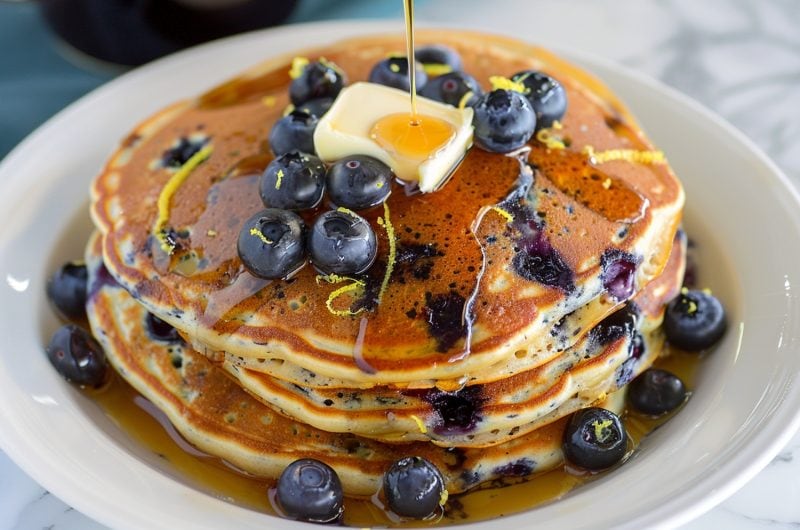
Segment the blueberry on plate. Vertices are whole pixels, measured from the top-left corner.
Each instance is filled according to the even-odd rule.
[[[289,90],[290,98],[294,105],[298,106],[311,100],[321,98],[335,98],[346,83],[344,73],[333,63],[323,59],[311,62],[305,66],[299,76],[292,80]]]
[[[567,100],[566,93],[562,85],[555,79],[541,72],[530,70],[517,73],[512,77],[513,81],[521,83],[527,88],[525,94],[533,107],[536,114],[538,129],[550,127],[554,121],[561,120],[567,108]]]
[[[462,60],[459,54],[453,49],[447,46],[438,44],[434,44],[418,48],[415,52],[415,57],[417,61],[423,65],[423,69],[431,76],[440,75],[455,71],[462,70]]]
[[[326,169],[321,160],[315,156],[297,151],[291,151],[276,158],[270,162],[261,177],[259,185],[260,195],[265,206],[269,208],[279,208],[293,210],[298,210],[312,208],[320,202],[324,191]]]
[[[88,273],[85,265],[72,262],[68,262],[61,266],[48,280],[46,286],[46,293],[49,299],[60,315],[69,320],[81,320],[86,318],[86,309]]]
[[[679,295],[668,304],[664,318],[664,329],[667,339],[673,346],[688,351],[699,351],[710,347],[720,340],[726,329],[726,318],[724,308],[717,298],[706,292],[695,290],[683,289]]]
[[[466,106],[472,106],[483,93],[483,91],[476,79],[468,74],[459,71],[455,71],[437,77],[429,81],[419,93],[422,96],[454,106],[458,107],[466,94],[471,92],[472,96],[465,103]]]
[[[424,519],[436,513],[442,504],[445,489],[444,480],[440,472],[434,465],[424,458],[416,456],[402,458],[394,463],[384,475],[383,484],[383,491],[389,508],[398,515],[409,518]]]
[[[271,130],[268,139],[271,150],[277,157],[293,150],[309,153],[315,153],[313,135],[319,120],[316,116],[304,110],[294,110],[287,115],[276,121]]]
[[[375,234],[368,222],[360,216],[350,211],[335,210],[325,212],[316,218],[309,237],[308,248],[311,262],[317,269],[326,274],[350,275],[362,273],[371,266],[375,259],[377,252],[377,243]]]
[[[535,113],[528,99],[519,92],[502,89],[497,89],[481,96],[473,106],[474,112],[473,120],[474,132],[474,140],[477,145],[486,151],[502,153],[508,153],[525,145],[534,133],[536,126],[536,118]]]
[[[395,175],[391,168],[379,160],[368,156],[356,155],[339,160],[328,168],[326,179],[328,193],[334,204],[353,210],[362,210],[375,206],[384,202],[391,192],[391,183]]]
[[[334,98],[326,97],[324,98],[317,98],[296,106],[294,110],[305,112],[319,119],[328,111],[334,102]]]
[[[285,278],[300,267],[305,262],[305,226],[301,217],[291,211],[272,208],[268,208],[256,214],[245,222],[240,232],[237,244],[238,255],[246,268],[255,276],[266,279],[276,279]]]
[[[67,324],[58,329],[53,335],[46,349],[46,353],[52,365],[67,381],[82,386],[99,387],[107,380],[108,366],[105,354],[101,346],[88,331],[81,327],[71,324]]]
[[[326,523],[333,522],[339,518],[343,511],[343,492],[340,480],[334,470],[324,463],[313,459],[300,459],[287,466],[278,479],[276,500],[287,516],[299,520],[317,523]]]
[[[408,61],[406,57],[389,57],[377,63],[372,69],[368,78],[369,82],[380,84],[400,89],[406,91],[410,91],[410,82],[408,74]],[[427,81],[427,75],[421,66],[417,65],[416,72],[416,88],[418,93],[423,88]]]
[[[565,429],[562,444],[562,448],[566,459],[573,464],[591,470],[599,470],[607,468],[621,461],[627,451],[627,434],[619,417],[611,411],[601,408],[592,407],[579,410],[573,414]]]
[[[687,391],[683,382],[676,375],[661,369],[652,368],[645,371],[633,380],[629,385],[627,397],[630,404],[637,411],[654,416],[658,416],[676,409],[686,400]]]

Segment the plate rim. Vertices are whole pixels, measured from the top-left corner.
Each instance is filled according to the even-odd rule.
[[[397,25],[385,20],[339,20],[288,25],[235,36],[194,47],[163,58],[131,71],[95,89],[64,108],[29,135],[0,162],[0,189],[17,187],[25,171],[20,171],[17,177],[7,180],[14,167],[24,167],[24,156],[47,136],[49,132],[78,117],[95,103],[98,99],[154,74],[176,61],[196,60],[208,50],[222,46],[236,47],[251,41],[267,40],[300,31],[337,31],[355,35],[373,33],[386,29],[399,32]],[[583,66],[594,65],[631,79],[651,90],[670,98],[674,103],[689,108],[736,140],[776,181],[794,204],[800,207],[800,194],[782,170],[751,140],[721,117],[694,100],[657,80],[607,59],[586,52],[551,46],[554,51]],[[800,410],[790,414],[785,405],[781,409],[790,420],[755,461],[751,459],[729,477],[698,501],[686,502],[684,508],[668,517],[648,523],[668,526],[684,523],[706,511],[736,491],[762,469],[788,441],[800,427]],[[69,490],[63,483],[57,482],[35,463],[35,456],[29,456],[21,440],[13,440],[14,435],[7,433],[12,429],[2,429],[0,433],[0,445],[13,461],[38,482],[67,502],[89,516],[107,524],[126,526],[137,521],[118,519],[118,514],[133,515],[137,510],[129,509],[121,512],[117,505],[102,510],[82,496],[83,491]],[[209,496],[172,479],[146,465],[148,470],[173,484],[211,500]],[[283,526],[298,528],[309,528],[304,524],[281,520]],[[217,499],[212,499],[225,510],[232,505]],[[503,520],[505,524],[514,521],[513,516]],[[332,42],[342,37],[338,36],[325,40]],[[0,415],[5,416],[4,407],[0,407]],[[235,511],[249,510],[234,506]],[[477,29],[463,26],[457,29]],[[263,514],[257,514],[263,524]],[[452,30],[456,26],[442,26]],[[800,394],[794,387],[794,395]],[[490,521],[481,524],[491,526]],[[643,522],[637,518],[637,525]]]

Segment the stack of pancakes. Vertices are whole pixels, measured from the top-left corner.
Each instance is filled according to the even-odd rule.
[[[248,273],[237,256],[236,241],[243,222],[264,207],[258,193],[259,176],[272,158],[265,138],[288,104],[290,57],[278,57],[191,101],[175,104],[142,123],[124,142],[92,186],[92,215],[98,230],[87,248],[90,282],[89,312],[93,330],[120,374],[168,415],[180,432],[198,447],[258,476],[275,478],[292,460],[312,456],[337,470],[348,495],[370,495],[378,490],[382,474],[398,457],[420,454],[441,469],[451,494],[496,478],[540,472],[562,463],[560,436],[567,416],[581,407],[596,405],[622,411],[621,388],[663,353],[662,308],[677,293],[683,277],[686,241],[678,229],[683,203],[683,189],[661,155],[655,151],[624,107],[595,79],[541,49],[483,34],[437,31],[418,34],[420,42],[446,44],[461,53],[466,71],[488,86],[488,78],[535,68],[561,81],[570,103],[560,126],[540,131],[527,148],[508,156],[471,149],[442,190],[416,195],[397,183],[385,206],[362,213],[378,235],[378,259],[370,270],[356,278],[324,278],[308,264],[289,280],[262,280]],[[360,38],[300,54],[312,60],[322,56],[340,66],[350,82],[365,80],[373,64],[404,47],[401,36]],[[173,161],[181,148],[204,146],[210,155],[190,171]],[[153,315],[179,330],[180,341],[154,333]],[[163,228],[173,248],[169,253],[156,235]],[[309,221],[329,203],[302,215]]]

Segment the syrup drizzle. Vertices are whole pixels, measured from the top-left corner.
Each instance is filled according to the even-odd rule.
[[[416,62],[414,50],[414,13],[413,0],[404,0],[404,11],[406,30],[406,47],[408,67],[408,72],[410,88],[411,122],[412,126],[418,125],[416,98]]]

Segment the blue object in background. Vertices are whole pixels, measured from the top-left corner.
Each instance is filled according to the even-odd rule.
[[[81,96],[125,70],[109,66],[92,65],[89,59],[81,57],[57,39],[40,16],[38,7],[32,2],[22,3],[0,3],[0,160],[27,135],[61,109]],[[296,23],[318,20],[365,18],[401,18],[403,11],[402,0],[300,0],[298,6],[287,22]],[[416,0],[416,6],[427,4],[431,0]]]

